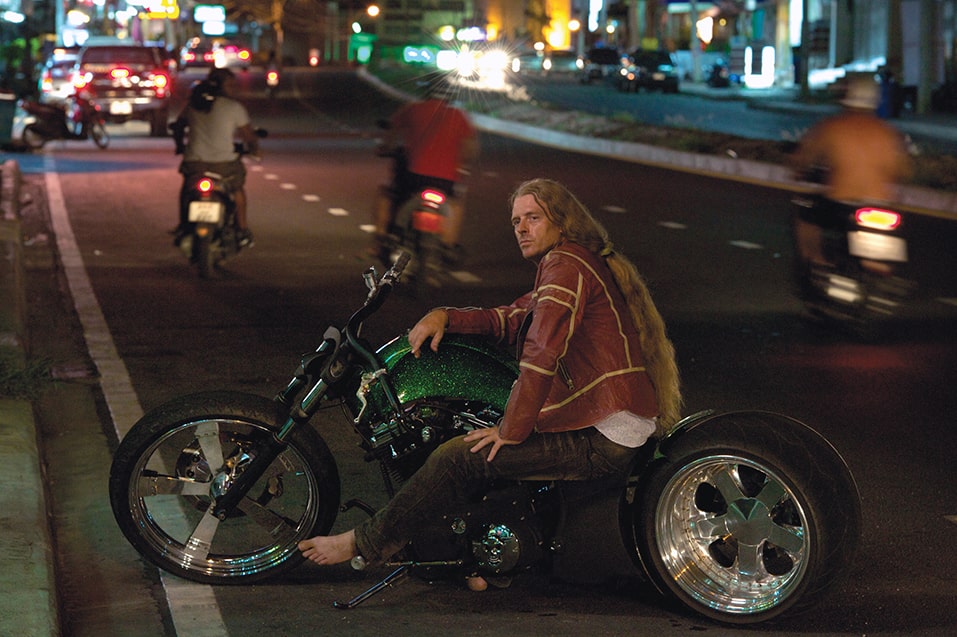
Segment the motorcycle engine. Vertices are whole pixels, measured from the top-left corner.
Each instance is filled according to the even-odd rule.
[[[549,524],[541,509],[549,509],[545,504],[551,496],[551,489],[530,483],[509,483],[504,486],[498,485],[462,510],[450,513],[424,528],[409,546],[414,560],[439,565],[459,565],[486,575],[507,575],[541,560],[546,552],[545,529]]]

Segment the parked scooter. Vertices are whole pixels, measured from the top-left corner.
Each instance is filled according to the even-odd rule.
[[[909,258],[908,244],[904,231],[903,215],[885,204],[870,205],[862,202],[839,202],[818,195],[795,197],[796,274],[802,300],[813,315],[846,328],[857,336],[871,338],[880,334],[888,319],[898,314],[915,286],[904,273]],[[809,242],[819,242],[820,258],[806,258]]]
[[[185,208],[186,228],[177,236],[177,245],[192,263],[196,265],[202,278],[211,278],[222,261],[237,254],[248,245],[244,244],[236,226],[236,205],[233,187],[228,178],[211,171],[206,171],[188,183],[184,183],[180,205]],[[248,155],[250,150],[240,142],[236,142],[235,148],[240,157]],[[256,133],[261,137],[266,136],[266,131],[257,128]]]
[[[86,140],[92,138],[97,147],[104,149],[109,145],[109,136],[105,128],[105,123],[98,106],[82,92],[73,96],[62,105],[48,104],[30,100],[22,100],[20,106],[29,115],[22,134],[22,139],[25,145],[32,149],[41,149],[49,140]]]
[[[409,574],[461,578],[475,572],[487,578],[508,578],[533,569],[569,581],[597,583],[604,579],[649,578],[659,590],[709,619],[736,624],[750,624],[813,606],[850,569],[861,532],[861,505],[855,481],[840,454],[812,428],[784,415],[758,411],[706,412],[686,417],[661,439],[644,446],[628,476],[584,482],[501,481],[489,485],[468,504],[428,523],[391,565],[395,570],[381,582],[337,607],[350,609]],[[318,349],[303,356],[290,381],[273,399],[230,391],[212,391],[176,398],[142,416],[121,441],[110,469],[109,492],[114,517],[126,538],[148,561],[180,577],[206,584],[257,582],[301,564],[300,540],[330,533],[339,512],[355,507],[372,515],[374,507],[352,498],[340,509],[341,484],[336,460],[319,431],[330,406],[341,404],[348,412],[366,461],[378,464],[386,493],[390,498],[442,442],[476,429],[494,427],[502,416],[519,369],[515,357],[479,337],[446,333],[438,352],[425,347],[416,358],[405,334],[374,348],[362,331],[364,322],[382,307],[410,258],[405,252],[380,279],[371,267],[363,275],[369,293],[343,327],[329,326]]]

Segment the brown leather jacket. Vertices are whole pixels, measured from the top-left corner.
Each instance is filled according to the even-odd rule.
[[[510,395],[499,435],[508,440],[523,441],[533,431],[550,432],[583,429],[594,425],[609,415],[624,410],[649,418],[657,417],[658,410],[653,387],[645,370],[637,332],[626,304],[604,260],[577,244],[566,242],[553,249],[539,261],[534,290],[509,305],[495,308],[447,308],[450,332],[489,335],[502,344],[516,345],[520,351],[520,373]]]

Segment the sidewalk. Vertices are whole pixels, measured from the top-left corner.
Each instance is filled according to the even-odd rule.
[[[48,515],[45,481],[38,448],[38,438],[32,405],[28,400],[0,397],[0,484],[4,485],[0,495],[0,635],[53,636],[60,635],[58,605],[54,567],[55,559]],[[20,365],[28,348],[24,318],[26,307],[21,256],[20,195],[20,171],[16,161],[7,161],[0,168],[0,313],[0,367]]]

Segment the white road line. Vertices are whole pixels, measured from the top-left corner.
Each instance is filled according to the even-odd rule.
[[[687,229],[687,225],[679,222],[669,221],[661,221],[657,224],[668,229],[681,230]]]
[[[287,182],[285,182],[280,184],[280,188],[284,190],[296,190],[297,188],[296,184]]]
[[[316,202],[320,201],[320,199],[319,195],[311,194],[304,194],[302,197],[303,200],[307,202]]]
[[[736,247],[749,250],[762,250],[763,246],[759,244],[743,240],[733,240],[729,242],[729,244]]]
[[[52,226],[70,292],[83,329],[87,348],[100,376],[100,385],[118,437],[122,438],[143,413],[126,368],[117,351],[104,316],[93,291],[71,225],[53,155],[47,155],[44,159],[45,180]],[[229,637],[211,586],[192,583],[160,572],[175,630],[178,635],[196,635],[202,637]]]
[[[329,208],[328,211],[330,215],[337,216],[348,216],[349,214],[348,210],[341,208],[335,207],[337,208]]]
[[[602,206],[602,210],[612,213],[618,214],[625,213],[626,209],[622,207],[613,205]]]

